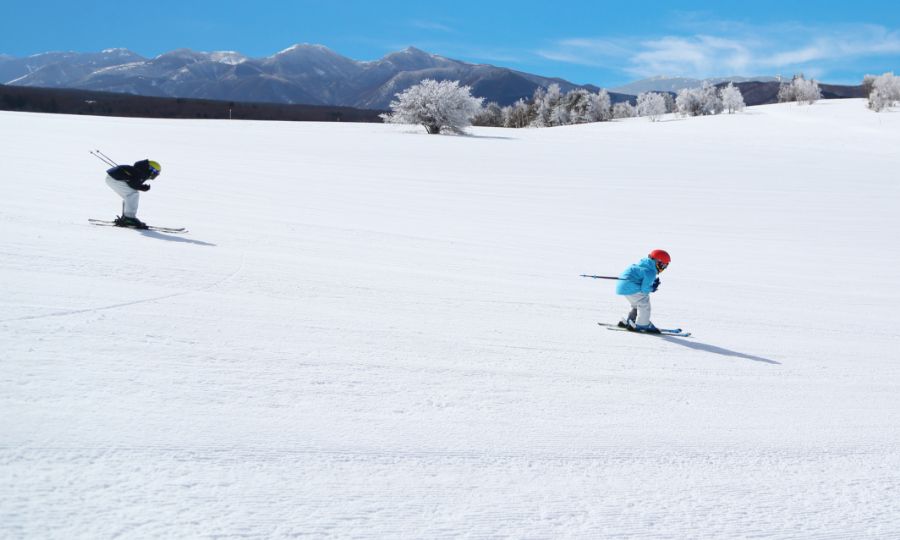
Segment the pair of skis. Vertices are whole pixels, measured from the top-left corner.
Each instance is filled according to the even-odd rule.
[[[692,336],[690,332],[684,332],[681,328],[669,329],[659,329],[660,333],[639,332],[639,331],[630,330],[620,327],[616,324],[612,324],[599,322],[597,324],[610,330],[630,332],[636,334],[641,334],[655,336],[663,336],[686,337]]]
[[[156,226],[149,225],[146,229],[140,229],[136,227],[124,227],[116,225],[115,221],[95,219],[92,218],[87,221],[95,225],[102,226],[109,226],[141,230],[146,230],[174,234],[182,234],[188,231],[184,228],[179,228]]]

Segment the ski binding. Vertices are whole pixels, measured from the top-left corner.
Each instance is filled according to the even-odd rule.
[[[95,225],[102,226],[108,226],[117,227],[125,229],[146,230],[174,234],[179,234],[188,232],[184,227],[178,228],[158,226],[148,225],[147,229],[142,229],[135,227],[123,227],[116,225],[114,221],[95,219],[92,218],[87,221]]]

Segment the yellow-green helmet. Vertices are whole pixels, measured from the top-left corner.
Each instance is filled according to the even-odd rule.
[[[161,167],[159,163],[149,159],[148,164],[151,174],[151,178],[156,178],[161,172]]]

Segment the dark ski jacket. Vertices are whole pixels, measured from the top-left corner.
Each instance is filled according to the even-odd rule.
[[[145,191],[150,186],[145,186],[144,182],[150,178],[149,160],[145,159],[134,163],[134,166],[124,165],[120,165],[107,170],[107,174],[114,179],[125,182],[133,189]]]

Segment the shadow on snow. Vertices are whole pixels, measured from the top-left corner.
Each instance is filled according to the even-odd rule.
[[[728,356],[766,363],[770,364],[781,365],[780,362],[758,356],[751,355],[735,351],[712,345],[687,340],[682,338],[662,336],[667,342],[674,343],[692,349]]]
[[[215,248],[216,244],[182,237],[175,234],[166,234],[158,231],[148,230],[137,230],[144,236],[157,239],[173,242],[187,243],[204,246],[211,246]]]

